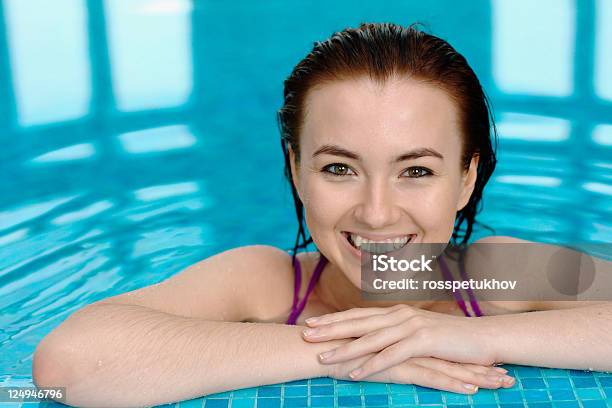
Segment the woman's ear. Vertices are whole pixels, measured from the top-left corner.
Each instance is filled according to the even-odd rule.
[[[460,196],[458,201],[457,210],[458,211],[462,210],[467,204],[474,190],[475,184],[477,177],[477,171],[479,159],[479,155],[473,155],[468,169],[469,170],[465,171],[462,177],[462,183]]]

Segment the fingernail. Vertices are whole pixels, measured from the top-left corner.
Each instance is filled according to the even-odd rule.
[[[308,337],[316,336],[318,334],[319,330],[318,328],[310,329],[308,328],[303,330],[303,334]]]
[[[503,379],[501,376],[495,375],[487,375],[486,378],[491,381],[496,382],[497,382],[501,383]]]
[[[349,376],[353,379],[354,379],[359,376],[362,373],[363,369],[362,371],[361,367],[350,372]]]
[[[509,371],[505,369],[500,367],[494,367],[493,369],[498,372],[502,374],[505,374]]]
[[[320,354],[319,356],[321,360],[324,360],[332,356],[335,352],[335,350],[331,350]]]
[[[305,323],[310,324],[317,322],[320,319],[317,317],[312,317],[307,319],[306,318]]]
[[[473,391],[477,391],[478,389],[478,387],[476,385],[467,383],[464,383],[463,386],[467,389]]]

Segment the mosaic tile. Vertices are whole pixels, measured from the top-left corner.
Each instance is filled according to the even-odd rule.
[[[495,390],[481,389],[475,394],[469,395],[443,391],[411,384],[388,384],[372,382],[357,382],[324,378],[317,378],[236,390],[212,394],[202,398],[183,401],[164,405],[156,408],[300,408],[308,407],[325,408],[380,408],[384,407],[397,408],[414,408],[418,407],[435,408],[612,408],[612,378],[606,373],[504,365],[518,381],[512,388],[503,388]],[[9,408],[65,408],[65,405],[47,401],[38,403],[22,404],[11,404]],[[4,408],[6,404],[0,404],[0,408]]]

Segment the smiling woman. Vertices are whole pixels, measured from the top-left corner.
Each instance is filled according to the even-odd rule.
[[[471,235],[483,190],[495,167],[495,131],[487,99],[477,78],[465,59],[445,41],[420,31],[414,26],[406,28],[385,24],[365,24],[357,29],[346,30],[319,44],[297,65],[285,83],[284,104],[278,115],[285,158],[285,173],[292,187],[299,228],[293,254],[295,264],[298,251],[314,241],[321,254],[321,262],[331,262],[330,269],[339,269],[352,285],[336,285],[335,293],[354,292],[347,298],[356,298],[353,288],[360,288],[361,245],[375,242],[393,242],[399,245],[426,243],[467,243]],[[305,218],[311,237],[306,238]],[[335,275],[328,271],[322,279]]]
[[[495,129],[481,84],[464,57],[445,41],[411,26],[407,28],[391,24],[366,24],[334,34],[330,39],[316,44],[285,81],[284,103],[278,114],[287,177],[291,185],[299,229],[292,255],[271,246],[253,246],[231,249],[201,261],[161,283],[102,300],[79,310],[39,343],[34,359],[34,379],[38,386],[65,384],[69,404],[98,406],[126,406],[162,403],[238,388],[321,376],[414,384],[469,394],[481,388],[511,387],[515,381],[496,365],[502,362],[570,368],[612,368],[608,350],[611,334],[596,328],[611,326],[612,310],[607,302],[589,304],[575,302],[569,307],[554,303],[515,302],[471,302],[471,309],[481,318],[472,318],[460,299],[389,302],[364,300],[361,293],[360,260],[366,246],[387,243],[398,249],[426,243],[469,243],[484,188],[495,167]],[[558,340],[576,331],[582,332],[580,346]],[[517,242],[514,238],[494,237],[488,241]],[[167,387],[167,372],[173,372],[174,387]],[[317,252],[299,252],[312,243],[316,244]],[[111,399],[103,391],[111,384],[115,391]],[[602,269],[608,264],[597,259],[594,267]],[[508,327],[515,335],[508,341]]]
[[[496,137],[487,99],[475,74],[463,56],[443,40],[420,31],[414,26],[406,28],[385,24],[364,24],[358,29],[350,29],[337,33],[325,42],[317,43],[311,53],[298,64],[285,82],[285,100],[278,116],[281,129],[283,149],[293,151],[298,163],[303,155],[304,144],[313,141],[320,145],[311,155],[327,154],[362,162],[363,157],[338,143],[349,139],[355,144],[360,141],[367,154],[363,158],[380,166],[391,163],[401,166],[411,161],[414,165],[405,169],[413,177],[438,174],[418,164],[417,159],[423,158],[424,163],[440,164],[427,158],[437,158],[453,172],[441,176],[458,175],[460,169],[478,171],[470,192],[462,197],[468,201],[458,211],[452,239],[467,242],[472,232],[476,211],[483,189],[495,167],[496,160],[490,132]],[[380,157],[369,150],[377,144],[386,143],[394,157]],[[430,145],[437,142],[449,148],[446,163],[442,154]],[[289,157],[285,154],[285,174],[291,180]],[[300,204],[296,201],[301,234],[303,230]],[[398,154],[405,146],[409,146],[411,151]],[[302,248],[309,241],[305,240],[296,247]]]

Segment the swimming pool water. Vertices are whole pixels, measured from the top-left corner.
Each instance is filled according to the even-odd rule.
[[[291,248],[296,230],[290,191],[282,176],[282,158],[274,113],[281,103],[282,81],[315,40],[326,38],[331,32],[364,21],[425,22],[433,33],[449,40],[471,62],[493,103],[500,137],[498,169],[486,190],[481,220],[500,234],[553,243],[612,242],[612,78],[612,29],[612,6],[606,0],[554,1],[476,1],[457,4],[451,1],[374,3],[368,2],[232,2],[169,0],[54,0],[53,7],[36,0],[5,0],[0,3],[0,373],[0,384],[31,383],[32,354],[37,343],[74,311],[97,300],[163,280],[198,260],[234,246],[259,243]],[[340,382],[321,379],[223,394],[206,398],[206,407],[289,406],[386,406],[435,405],[611,407],[612,379],[606,374],[514,366],[519,380],[513,390],[482,391],[470,398],[413,387]],[[475,237],[489,233],[480,229]]]

